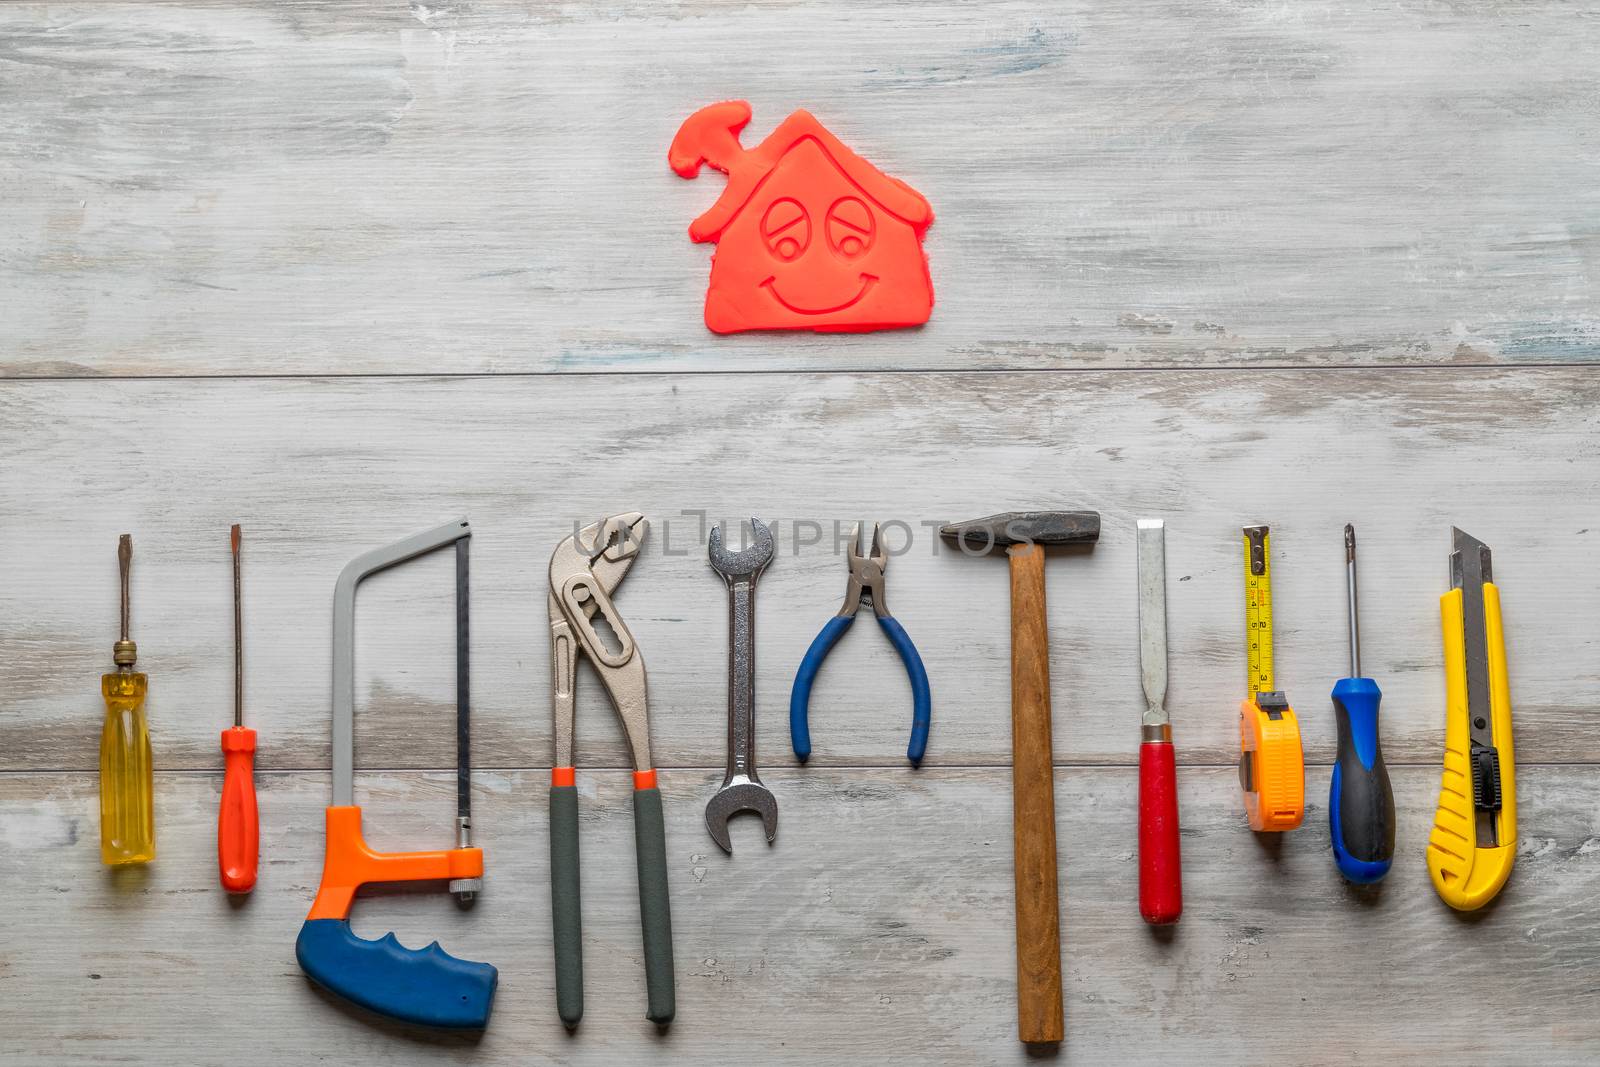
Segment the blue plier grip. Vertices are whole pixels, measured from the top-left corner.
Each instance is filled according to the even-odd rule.
[[[791,693],[790,714],[791,741],[796,757],[803,763],[808,760],[812,749],[808,723],[809,700],[814,682],[828,653],[855,620],[852,615],[831,617],[808,648],[797,673]]]
[[[926,671],[919,653],[905,629],[891,616],[879,616],[878,622],[895,647],[906,668],[913,695],[913,721],[907,755],[913,767],[919,767],[925,752],[931,720],[931,691]]]
[[[798,670],[791,693],[790,720],[792,746],[797,757],[803,763],[807,761],[812,749],[808,723],[809,699],[814,682],[828,653],[855,620],[852,615],[831,617],[810,645]],[[906,669],[913,693],[913,722],[907,755],[913,766],[919,766],[925,752],[931,720],[931,691],[926,671],[919,653],[905,629],[892,616],[880,616],[877,620],[899,655]]]

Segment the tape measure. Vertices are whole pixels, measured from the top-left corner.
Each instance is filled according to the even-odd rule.
[[[1244,528],[1247,692],[1252,699],[1259,693],[1274,691],[1274,674],[1272,628],[1271,581],[1269,550],[1269,528],[1265,526]]]
[[[1275,688],[1273,655],[1269,527],[1263,525],[1244,528],[1247,697],[1240,705],[1240,777],[1250,828],[1257,831],[1286,831],[1299,827],[1304,815],[1304,772],[1302,743],[1297,718],[1285,696]]]

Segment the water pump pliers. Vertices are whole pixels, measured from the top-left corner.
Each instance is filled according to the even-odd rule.
[[[612,603],[611,595],[637,558],[649,525],[642,515],[633,511],[594,522],[561,541],[552,556],[549,569],[549,618],[552,654],[552,699],[555,747],[550,796],[552,902],[558,1013],[568,1028],[576,1027],[583,1013],[582,958],[577,796],[574,761],[575,675],[579,655],[588,656],[620,719],[634,768],[633,800],[639,893],[649,1020],[665,1027],[676,1014],[670,908],[661,797],[650,755],[646,671],[632,635]],[[609,627],[609,634],[596,628],[600,622]]]

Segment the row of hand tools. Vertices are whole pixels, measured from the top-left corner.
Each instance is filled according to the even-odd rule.
[[[1474,911],[1492,900],[1508,879],[1516,851],[1514,754],[1503,626],[1488,546],[1455,528],[1449,565],[1451,588],[1440,598],[1446,684],[1446,738],[1440,795],[1425,857],[1440,899],[1459,911]],[[1019,1038],[1029,1044],[1056,1044],[1063,1034],[1048,671],[1042,545],[1091,544],[1099,538],[1099,516],[1092,512],[1008,514],[942,529],[947,538],[990,550],[1003,546],[1011,564],[1015,870]],[[1141,681],[1146,704],[1141,727],[1138,841],[1141,915],[1152,925],[1175,924],[1183,911],[1175,761],[1167,697],[1165,530],[1161,520],[1139,520],[1136,527]],[[1304,760],[1297,715],[1275,681],[1272,640],[1270,530],[1263,524],[1243,528],[1247,694],[1239,709],[1240,779],[1250,829],[1264,834],[1298,829],[1304,818]],[[1378,738],[1379,685],[1361,674],[1355,529],[1344,528],[1351,672],[1331,690],[1339,744],[1330,782],[1329,820],[1334,860],[1345,879],[1363,885],[1381,880],[1391,869],[1396,809]]]
[[[436,944],[408,951],[391,934],[371,942],[352,933],[348,914],[362,885],[432,880],[469,905],[481,888],[485,859],[471,841],[468,523],[460,519],[358,556],[337,576],[333,605],[332,778],[323,877],[295,947],[303,971],[322,986],[378,1014],[420,1025],[471,1029],[487,1025],[498,977],[494,966],[451,957]],[[662,800],[651,755],[645,661],[612,598],[641,552],[649,524],[642,514],[628,511],[574,530],[551,555],[548,576],[554,757],[549,797],[552,909],[558,1016],[571,1028],[584,1014],[575,737],[577,659],[589,659],[621,723],[633,765],[636,859],[649,1019],[664,1027],[675,1015],[673,950]],[[373,574],[448,546],[455,556],[457,699],[457,816],[454,848],[383,854],[366,845],[354,796],[354,624],[357,586]],[[1010,569],[1014,840],[1019,1036],[1032,1045],[1061,1041],[1063,1025],[1045,564],[1047,545],[1090,550],[1101,535],[1097,512],[1011,512],[941,527],[941,537],[969,556],[1005,554]],[[1509,875],[1516,847],[1513,747],[1503,632],[1489,548],[1457,529],[1450,559],[1451,589],[1441,598],[1447,682],[1446,748],[1440,798],[1426,858],[1437,891],[1452,908],[1474,910],[1493,898]],[[1176,763],[1165,699],[1167,684],[1165,529],[1160,520],[1139,520],[1136,531],[1142,711],[1138,829],[1140,912],[1151,925],[1176,923],[1182,910]],[[1240,779],[1249,826],[1260,833],[1295,830],[1304,817],[1304,764],[1297,714],[1274,682],[1269,529],[1243,528],[1247,693],[1239,708]],[[1354,529],[1345,527],[1351,668],[1331,692],[1339,739],[1328,804],[1334,858],[1343,876],[1355,883],[1375,882],[1388,872],[1394,851],[1394,803],[1378,739],[1379,687],[1360,670]],[[752,517],[747,546],[733,551],[720,524],[708,533],[708,563],[727,585],[729,614],[727,766],[704,815],[710,837],[731,854],[728,820],[742,811],[759,815],[769,844],[777,833],[777,797],[759,780],[755,746],[755,591],[776,546],[768,525]],[[102,676],[106,715],[101,750],[102,859],[113,865],[148,862],[155,855],[151,748],[143,708],[148,678],[134,669],[138,649],[129,636],[130,536],[120,538],[121,637],[114,647],[115,672]],[[849,541],[845,601],[805,652],[790,694],[791,741],[799,762],[808,760],[810,693],[826,658],[866,602],[906,668],[914,707],[908,761],[921,765],[931,721],[931,685],[918,650],[886,604],[887,555],[875,524],[868,538],[858,525]],[[226,769],[218,827],[219,879],[231,893],[249,892],[256,882],[258,819],[252,779],[256,734],[243,725],[241,530],[231,529],[235,640],[234,723],[221,734]]]

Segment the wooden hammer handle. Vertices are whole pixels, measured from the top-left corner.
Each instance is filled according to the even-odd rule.
[[[1012,624],[1012,709],[1015,903],[1017,946],[1019,1039],[1027,1043],[1059,1043],[1063,1037],[1062,985],[1056,853],[1048,638],[1043,547],[1036,544],[1009,545]]]

